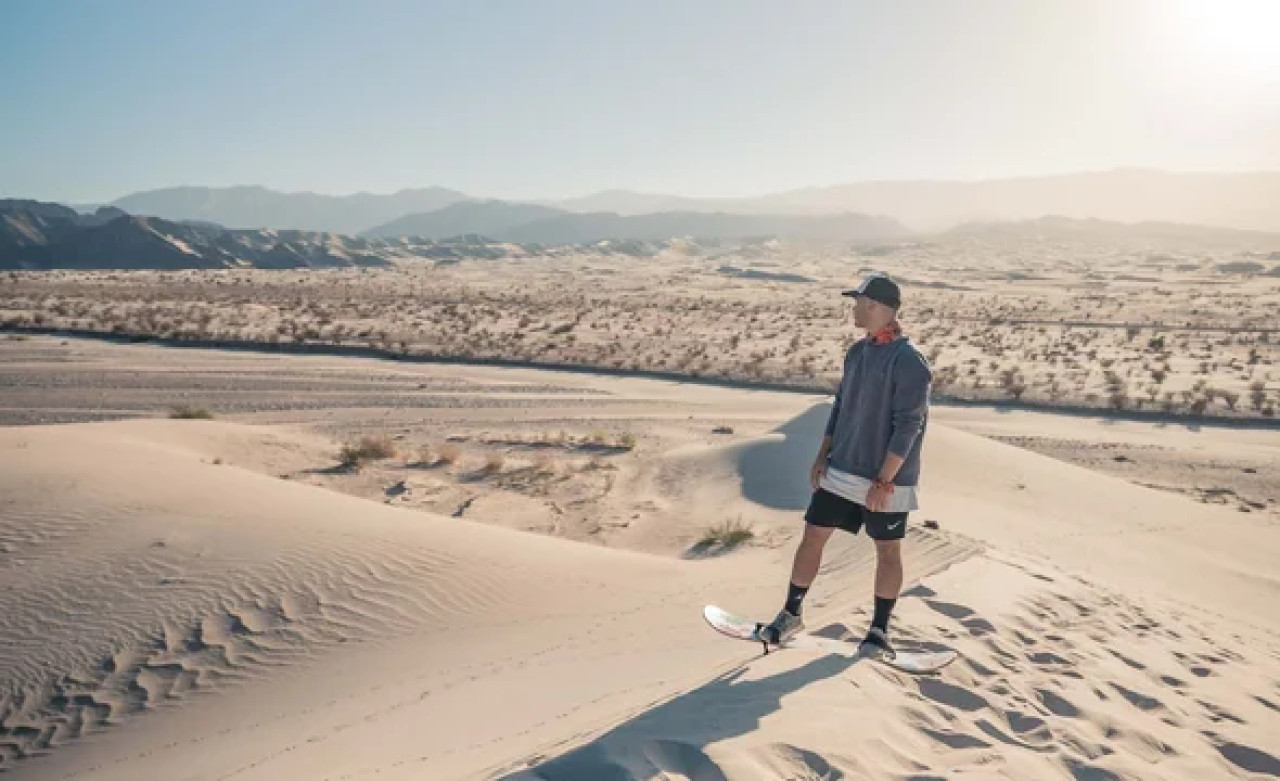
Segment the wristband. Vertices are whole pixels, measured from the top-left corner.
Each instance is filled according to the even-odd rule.
[[[887,490],[890,495],[894,492],[894,485],[892,481],[887,481],[880,478],[876,478],[872,482],[873,487]]]

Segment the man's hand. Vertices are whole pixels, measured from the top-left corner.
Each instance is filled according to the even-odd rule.
[[[866,505],[867,509],[872,512],[884,512],[891,492],[887,486],[873,485],[867,494]]]
[[[812,490],[817,491],[821,480],[825,475],[828,464],[826,453],[819,453],[813,464],[811,469],[810,480]]]

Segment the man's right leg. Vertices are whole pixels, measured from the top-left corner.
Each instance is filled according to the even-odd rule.
[[[825,546],[835,530],[833,527],[821,527],[807,522],[802,538],[795,554],[791,578],[791,585],[806,590],[812,585],[819,571]]]
[[[770,642],[777,643],[801,630],[803,626],[800,616],[802,603],[819,570],[825,546],[835,528],[817,526],[811,523],[806,523],[802,539],[795,553],[786,602],[774,621],[762,630],[762,635]]]

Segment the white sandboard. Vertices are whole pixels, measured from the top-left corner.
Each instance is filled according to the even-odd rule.
[[[858,643],[801,632],[778,646],[768,644],[757,634],[762,625],[712,605],[707,605],[703,612],[705,620],[715,630],[729,637],[761,644],[767,653],[770,648],[802,648],[854,657],[860,656]],[[937,672],[958,658],[958,654],[953,650],[937,651],[896,651],[893,657],[879,656],[867,656],[902,672],[925,675]]]

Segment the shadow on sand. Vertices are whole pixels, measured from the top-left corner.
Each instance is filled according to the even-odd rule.
[[[740,449],[737,466],[742,482],[743,496],[748,500],[773,509],[802,511],[807,508],[812,491],[809,485],[809,472],[821,441],[831,408],[830,401],[815,406],[775,429],[773,433],[783,435],[783,440],[748,443]]]
[[[801,666],[760,680],[742,680],[746,667],[740,667],[701,686],[634,717],[579,748],[530,768],[499,777],[505,781],[651,781],[674,776],[702,781],[727,781],[721,768],[703,750],[704,746],[757,730],[762,720],[779,709],[782,697],[821,680],[841,674],[860,661],[855,657],[831,655],[819,657]],[[815,754],[810,761],[818,766],[826,763]]]

